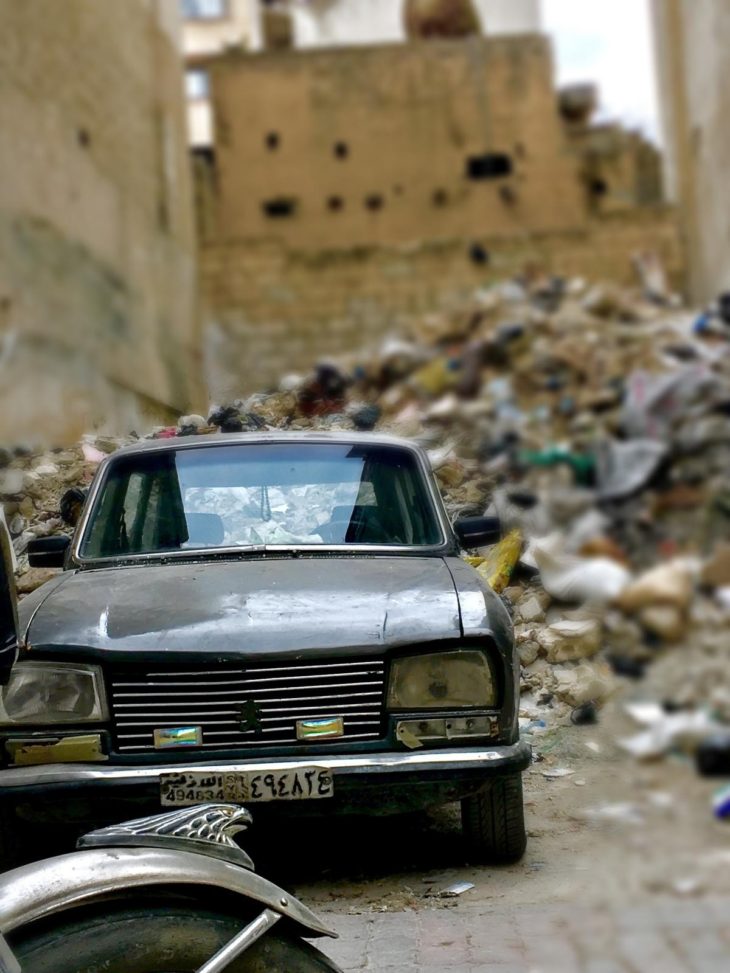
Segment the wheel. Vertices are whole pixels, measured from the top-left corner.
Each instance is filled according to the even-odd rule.
[[[522,780],[521,773],[509,776],[496,778],[489,788],[475,795],[462,799],[461,804],[463,830],[471,857],[476,861],[482,863],[507,864],[521,860],[526,848]]]
[[[140,902],[136,905],[107,903],[105,908],[59,916],[37,929],[31,926],[12,937],[11,944],[24,973],[176,973],[194,973],[240,931],[246,920],[200,908],[195,903],[157,904],[146,906]],[[226,969],[226,973],[341,973],[338,967],[320,952],[305,942],[276,928],[267,933]]]

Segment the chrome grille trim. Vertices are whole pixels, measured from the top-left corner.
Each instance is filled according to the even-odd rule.
[[[169,696],[183,696],[188,697],[192,696],[225,695],[229,694],[232,690],[194,690],[187,692],[174,690],[174,692],[165,692]],[[351,683],[336,683],[328,685],[329,689],[344,688],[361,688],[365,686],[379,686],[380,682],[373,680],[367,682]],[[258,693],[280,692],[279,687],[265,688],[256,688],[254,684],[241,683],[236,685],[235,689],[247,691],[249,684]],[[118,698],[136,698],[154,695],[151,693],[145,694],[137,693],[119,693]],[[165,689],[164,683],[155,683],[153,688]],[[294,686],[291,688],[307,689],[309,686]]]
[[[346,735],[327,741],[334,744],[355,740],[372,740],[383,738],[384,728],[385,664],[381,659],[321,663],[284,663],[277,666],[210,669],[177,669],[168,672],[156,666],[137,671],[120,670],[109,673],[109,692],[116,747],[122,753],[160,753],[154,746],[153,730],[169,727],[196,725],[202,728],[203,742],[198,747],[180,748],[188,751],[202,748],[233,749],[251,749],[263,745],[302,745],[296,736],[296,722],[342,716]],[[241,707],[253,700],[260,706],[259,731],[242,729]]]

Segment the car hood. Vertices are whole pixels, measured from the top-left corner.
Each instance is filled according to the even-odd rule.
[[[121,567],[67,573],[60,582],[52,582],[47,597],[38,597],[27,632],[28,651],[79,656],[115,652],[118,658],[193,653],[210,653],[221,659],[252,655],[256,657],[331,653],[333,649],[358,652],[412,643],[459,638],[461,634],[459,603],[450,571],[440,557],[355,557],[321,558],[293,557]]]

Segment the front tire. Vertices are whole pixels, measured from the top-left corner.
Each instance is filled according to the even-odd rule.
[[[199,908],[192,902],[170,905],[112,905],[89,912],[62,915],[57,921],[50,920],[38,928],[30,927],[13,937],[12,945],[24,973],[177,973],[194,973],[239,931],[247,920]],[[341,973],[338,967],[320,952],[297,937],[275,927],[229,966],[226,973]]]
[[[496,778],[487,790],[461,800],[462,826],[470,857],[475,862],[482,864],[509,864],[519,861],[525,853],[527,840],[525,827],[522,780],[521,773],[508,776]]]

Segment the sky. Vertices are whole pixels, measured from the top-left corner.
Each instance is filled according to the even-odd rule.
[[[542,0],[543,27],[553,35],[556,47],[559,84],[584,81],[595,81],[601,90],[602,118],[613,118],[639,128],[658,142],[660,136],[649,6],[649,0]]]

